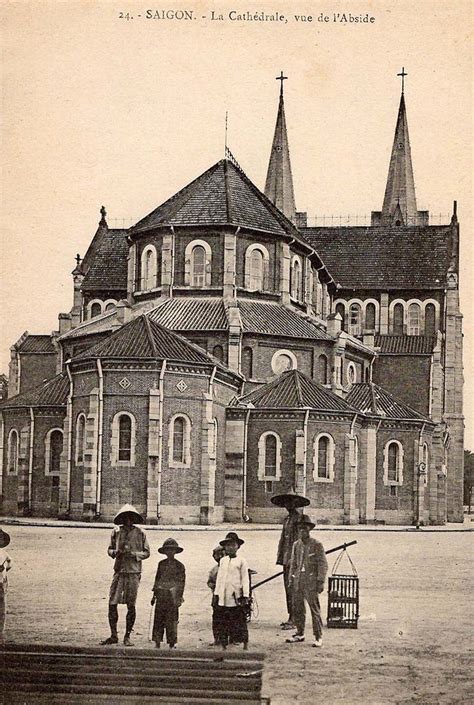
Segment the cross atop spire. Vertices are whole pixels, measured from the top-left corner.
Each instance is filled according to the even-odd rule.
[[[396,75],[402,78],[402,96],[404,93],[404,77],[408,75],[405,71],[403,66],[401,72]]]
[[[281,82],[280,89],[280,96],[284,95],[283,94],[283,82],[289,78],[285,76],[284,77],[283,71],[281,71],[280,76],[276,77],[276,80],[278,80]]]

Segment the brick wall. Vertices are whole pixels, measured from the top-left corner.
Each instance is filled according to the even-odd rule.
[[[430,356],[380,355],[375,361],[373,371],[373,381],[378,384],[417,411],[428,416],[429,408],[430,382]]]

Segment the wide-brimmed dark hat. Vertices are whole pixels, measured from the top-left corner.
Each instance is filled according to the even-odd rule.
[[[5,548],[10,542],[10,538],[9,534],[1,529],[0,530],[0,548]]]
[[[124,516],[128,514],[132,516],[132,523],[137,524],[144,523],[144,519],[138,512],[131,504],[124,504],[117,514],[114,519],[114,524],[118,525],[122,525],[124,522]]]
[[[311,519],[308,515],[301,515],[298,520],[298,526],[307,526],[310,530],[314,528],[316,525]]]
[[[234,541],[238,544],[239,547],[243,545],[246,542],[240,538],[238,536],[236,532],[228,532],[226,536],[223,540],[219,542],[221,546],[225,546],[228,543]]]
[[[159,553],[164,554],[169,553],[167,552],[172,551],[175,553],[181,553],[184,549],[178,545],[178,542],[172,538],[169,538],[164,541],[162,546],[158,550]]]
[[[307,506],[310,504],[310,500],[302,495],[298,495],[292,488],[289,492],[277,495],[271,497],[271,502],[275,505],[279,507],[290,508],[297,508]]]

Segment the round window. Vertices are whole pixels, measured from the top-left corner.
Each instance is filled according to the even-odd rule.
[[[273,355],[271,366],[273,371],[277,375],[281,374],[284,372],[292,369],[296,369],[297,365],[296,357],[292,352],[287,350],[282,350],[284,351],[279,351]]]
[[[355,383],[357,378],[356,369],[354,363],[350,362],[348,365],[347,370],[347,383],[351,385]]]

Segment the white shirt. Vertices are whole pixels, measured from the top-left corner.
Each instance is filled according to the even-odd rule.
[[[241,597],[249,597],[250,589],[248,567],[246,560],[238,555],[232,558],[226,555],[220,560],[217,576],[215,592],[214,594],[218,596],[218,605],[228,607],[234,607],[238,604],[237,600]]]
[[[11,560],[8,554],[4,549],[0,549],[0,564],[4,564],[4,570],[0,574],[0,585],[3,589],[5,593],[8,585],[7,571],[11,569]]]

